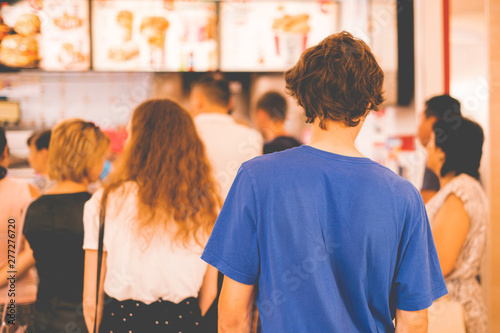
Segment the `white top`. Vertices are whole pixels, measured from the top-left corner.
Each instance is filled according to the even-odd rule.
[[[483,299],[483,290],[476,278],[479,274],[486,250],[488,217],[489,208],[488,199],[480,183],[475,179],[466,174],[460,174],[439,190],[437,194],[425,205],[431,226],[434,224],[435,217],[449,196],[455,194],[462,202],[469,219],[469,229],[464,243],[456,260],[454,267],[445,280],[451,299],[464,304],[465,323],[467,332],[482,333],[488,331],[486,304]],[[451,224],[456,221],[450,220],[446,222]]]
[[[262,154],[263,148],[263,139],[260,133],[256,130],[238,123],[229,115],[217,113],[204,113],[195,117],[194,119],[199,135],[205,145],[208,157],[213,167],[215,176],[219,183],[221,197],[225,199],[234,180],[238,170],[242,163]]]
[[[19,255],[22,250],[22,244],[19,243],[19,238],[22,234],[24,222],[24,215],[26,207],[32,200],[27,182],[9,177],[0,180],[0,219],[1,223],[0,238],[0,267],[6,264],[8,260],[8,254],[13,255],[13,253],[8,253],[8,250],[14,250],[14,248],[9,246],[9,240],[13,240],[9,237],[8,224],[10,218],[14,228],[10,227],[11,235],[15,234],[15,249]],[[16,302],[21,303],[31,303],[36,300],[37,286],[36,275],[34,268],[28,270],[28,272],[16,280]],[[7,286],[0,289],[0,304],[4,303],[7,296]],[[1,276],[0,279],[6,279],[6,276]]]
[[[119,189],[108,196],[106,211],[104,239],[104,249],[107,253],[106,267],[107,271],[105,278],[104,287],[106,294],[120,301],[128,299],[137,300],[149,304],[161,298],[172,302],[177,303],[189,297],[197,297],[208,265],[200,258],[203,249],[198,245],[194,244],[187,249],[172,243],[173,231],[163,235],[157,232],[147,240],[136,232],[137,204],[137,186],[135,182],[127,182]],[[103,190],[99,189],[85,205],[84,212],[84,240],[83,249],[88,250],[98,250],[98,237],[100,204]]]

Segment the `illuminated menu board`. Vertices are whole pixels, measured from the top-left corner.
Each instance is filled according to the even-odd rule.
[[[217,69],[217,11],[215,2],[203,1],[172,1],[150,0],[131,1],[107,0],[92,0],[92,29],[93,51],[93,69],[104,71],[208,71]]]
[[[16,2],[11,5],[3,3],[1,9],[2,21],[0,25],[0,62],[6,66],[24,68],[40,68],[45,70],[64,71],[81,71],[90,69],[89,5],[87,0],[73,0],[69,1],[51,0],[30,0]]]
[[[334,1],[235,1],[235,2],[220,2],[221,62],[220,66],[222,71],[283,71],[293,66],[305,49],[318,43],[326,37],[333,33],[338,32],[339,4]]]

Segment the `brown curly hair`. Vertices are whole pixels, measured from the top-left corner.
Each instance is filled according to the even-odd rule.
[[[351,127],[357,126],[368,109],[376,111],[384,100],[382,87],[384,77],[384,73],[377,63],[374,56],[366,43],[344,31],[325,38],[321,43],[306,50],[302,55],[297,64],[285,73],[286,87],[289,94],[297,99],[299,105],[304,108],[308,123],[312,123],[319,117],[321,129],[326,129],[326,120],[341,121]]]
[[[130,136],[116,169],[112,173],[104,189],[101,208],[104,209],[109,193],[119,188],[127,181],[134,181],[138,186],[138,229],[160,226],[167,227],[175,223],[177,227],[175,239],[186,246],[193,239],[202,246],[199,236],[206,236],[210,234],[221,206],[221,201],[211,168],[205,153],[205,148],[197,133],[194,123],[187,111],[172,100],[149,100],[138,106],[134,111],[131,122]]]

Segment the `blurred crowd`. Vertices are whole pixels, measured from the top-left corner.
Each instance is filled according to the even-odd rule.
[[[99,332],[193,332],[242,331],[315,331],[335,327],[346,332],[371,331],[376,325],[381,329],[406,318],[398,311],[417,312],[428,308],[433,301],[444,294],[463,308],[463,321],[464,332],[487,332],[487,317],[481,289],[480,268],[486,244],[487,202],[479,172],[484,136],[480,125],[462,116],[459,101],[445,94],[427,100],[418,125],[418,138],[429,154],[420,193],[385,169],[359,154],[353,144],[368,112],[376,112],[383,99],[376,95],[384,76],[374,60],[335,56],[335,51],[357,57],[366,44],[337,33],[304,53],[298,64],[285,74],[288,92],[297,99],[314,131],[307,146],[286,132],[287,104],[282,94],[271,90],[260,97],[252,113],[253,127],[237,122],[231,115],[233,104],[227,80],[210,74],[191,85],[190,111],[169,99],[146,100],[135,109],[127,128],[127,139],[121,153],[111,152],[112,139],[94,123],[79,119],[65,119],[51,129],[34,133],[28,140],[30,165],[37,175],[31,183],[9,176],[9,148],[4,129],[0,129],[0,244],[0,300],[4,323],[9,324],[11,257],[7,252],[10,236],[8,221],[15,221],[15,325],[6,325],[7,332],[92,332],[97,324]],[[330,252],[327,244],[343,244],[347,239],[360,249],[360,257],[366,280],[381,274],[373,265],[386,268],[387,295],[375,302],[370,295],[371,284],[342,286],[359,254],[335,246]],[[373,257],[382,242],[391,243],[391,226],[385,223],[377,228],[386,232],[381,238],[357,238],[351,233],[362,234],[359,220],[379,224],[382,210],[399,218],[394,256],[387,252],[387,260]],[[317,244],[308,245],[309,235],[316,235],[328,259],[321,263],[332,270],[305,268],[304,278],[290,274],[299,284],[286,282],[287,271],[278,261],[302,268]],[[326,297],[334,300],[345,321],[341,326],[327,324],[331,306],[321,301]],[[414,300],[409,291],[430,288],[431,295]],[[327,292],[329,280],[338,284],[339,295]],[[424,287],[415,282],[425,275],[429,281]],[[371,310],[360,305],[381,302]],[[269,316],[268,299],[276,308]],[[238,315],[248,324],[242,328]],[[371,57],[366,46],[364,56]],[[347,51],[338,46],[350,45]],[[374,318],[363,318],[367,312]]]

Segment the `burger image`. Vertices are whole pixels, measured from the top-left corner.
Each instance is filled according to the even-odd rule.
[[[26,37],[19,35],[8,35],[3,40],[0,46],[0,61],[7,66],[16,67],[35,67],[39,59],[38,50],[38,45],[36,39],[32,37]]]
[[[282,17],[275,19],[273,23],[273,29],[276,30],[289,33],[306,34],[310,31],[310,27],[308,23],[309,19],[309,14],[299,14],[297,15],[285,15]]]
[[[27,37],[32,36],[40,32],[40,28],[41,24],[40,20],[38,16],[33,14],[22,14],[18,19],[14,27],[14,29],[19,35]]]
[[[4,39],[10,33],[11,29],[6,25],[2,23],[0,23],[0,41]]]

